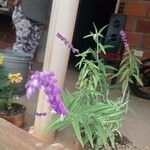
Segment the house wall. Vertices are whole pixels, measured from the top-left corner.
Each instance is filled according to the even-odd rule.
[[[121,7],[125,7],[121,10],[120,10],[121,12],[120,13],[127,15],[126,26],[125,24],[125,29],[127,33],[128,38],[130,46],[137,49],[137,50],[141,50],[144,51],[144,55],[143,58],[150,58],[150,1],[148,0],[120,0]]]

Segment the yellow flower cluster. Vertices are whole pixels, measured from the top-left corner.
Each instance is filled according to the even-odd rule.
[[[8,77],[11,83],[20,83],[23,79],[20,73],[10,73],[9,72]]]
[[[4,58],[3,56],[0,56],[0,64],[3,64]]]

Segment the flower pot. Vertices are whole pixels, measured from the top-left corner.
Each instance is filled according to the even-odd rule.
[[[6,115],[6,113],[2,113],[2,110],[0,113],[0,117],[6,120],[19,127],[21,127],[23,125],[25,117],[26,111],[26,110],[25,106],[22,105],[17,103],[13,103],[12,106],[16,112],[13,113],[15,114],[11,114],[11,111],[9,115]]]
[[[28,70],[31,63],[32,57],[30,55],[17,53],[18,52],[13,52],[9,50],[0,50],[0,55],[4,57],[4,59],[3,66],[5,70],[9,73],[21,73],[21,75],[23,78],[22,82],[17,85],[17,92],[16,90],[15,94],[20,95],[20,96],[25,94],[25,83],[27,82],[28,76]]]

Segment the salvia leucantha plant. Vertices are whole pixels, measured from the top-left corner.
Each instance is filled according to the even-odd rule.
[[[92,149],[96,150],[102,147],[108,147],[108,144],[115,149],[115,134],[117,133],[121,135],[118,129],[122,126],[122,114],[126,112],[130,92],[129,91],[129,83],[132,82],[132,78],[134,77],[142,84],[139,78],[139,72],[138,67],[139,61],[133,54],[129,49],[125,33],[121,30],[121,35],[124,46],[126,51],[122,61],[121,66],[117,74],[111,74],[117,69],[104,63],[103,58],[99,57],[100,53],[106,54],[105,49],[111,47],[110,45],[103,45],[101,42],[103,37],[102,33],[106,26],[99,30],[98,30],[94,24],[94,32],[89,32],[91,33],[83,38],[90,38],[95,41],[95,49],[89,48],[82,53],[71,44],[64,36],[57,32],[57,37],[67,46],[72,50],[76,57],[82,58],[76,65],[80,70],[75,92],[71,93],[67,90],[63,92],[58,88],[50,88],[44,92],[48,95],[48,102],[52,110],[58,114],[51,120],[45,129],[47,131],[54,131],[58,129],[62,129],[67,127],[71,125],[75,136],[82,146],[83,148],[88,142]],[[122,94],[114,98],[110,97],[111,86],[109,83],[110,78],[115,77],[120,77],[120,82],[122,85]],[[31,83],[30,81],[27,85],[28,90],[27,95],[30,96],[33,92],[33,84],[34,76]],[[62,98],[64,102],[64,104],[58,96],[60,94],[62,94]],[[88,55],[92,55],[93,59],[88,59]],[[63,120],[59,118],[59,114],[63,116]],[[43,113],[36,113],[40,115],[43,115]],[[55,81],[51,79],[53,83],[55,83]],[[34,74],[39,76],[39,73]],[[35,85],[37,85],[36,80]],[[38,87],[42,85],[36,86]]]

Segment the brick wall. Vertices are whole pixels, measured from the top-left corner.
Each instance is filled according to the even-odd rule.
[[[125,24],[125,29],[127,33],[130,46],[139,50],[145,51],[144,52],[144,58],[150,58],[150,0],[122,0],[120,1],[125,3],[124,7],[123,14],[127,15],[126,26]]]

